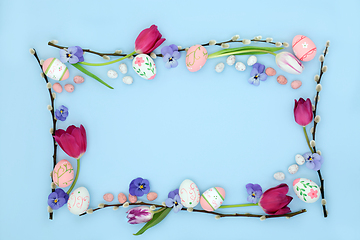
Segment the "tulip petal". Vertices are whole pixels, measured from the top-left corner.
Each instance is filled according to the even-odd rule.
[[[66,133],[71,134],[73,130],[77,128],[76,126],[72,125],[71,125],[67,128]]]
[[[55,136],[56,136],[60,137],[61,135],[65,133],[65,131],[63,129],[59,129],[55,131]]]
[[[153,51],[163,43],[166,39],[164,38],[160,38],[162,39],[158,40],[152,48],[149,49],[147,53],[149,53]]]
[[[283,208],[282,208],[275,212],[273,215],[281,215],[286,214],[291,212],[290,208],[289,207],[285,207]]]
[[[75,138],[75,140],[79,147],[79,153],[80,153],[79,155],[83,154],[85,151],[86,150],[84,146],[85,144],[84,140],[82,136],[81,131],[79,128],[77,128],[73,130],[71,135]]]
[[[80,128],[82,136],[84,140],[83,152],[85,152],[87,148],[87,138],[85,129],[82,124],[81,126],[80,124]]]
[[[80,150],[78,145],[74,137],[71,135],[67,133],[64,133],[60,138],[61,144],[62,142],[62,147],[63,151],[69,155],[69,156],[74,158],[78,158],[80,154]]]

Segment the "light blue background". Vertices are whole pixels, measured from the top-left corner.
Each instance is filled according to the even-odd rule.
[[[320,203],[306,204],[299,200],[292,190],[288,193],[295,198],[289,205],[294,212],[305,207],[309,212],[290,219],[270,219],[260,223],[260,219],[230,218],[215,220],[212,215],[186,212],[172,213],[161,223],[138,238],[147,239],[265,239],[289,238],[354,239],[359,234],[358,179],[360,163],[357,152],[359,144],[359,82],[358,76],[359,32],[359,1],[311,1],[305,0],[294,2],[266,1],[28,1],[3,0],[0,4],[0,44],[1,48],[0,127],[0,239],[130,239],[142,227],[126,223],[125,209],[105,209],[84,217],[73,216],[65,207],[55,212],[53,221],[48,220],[47,197],[50,192],[50,173],[52,166],[51,116],[46,108],[50,101],[38,64],[29,53],[29,48],[35,48],[40,58],[58,57],[58,50],[47,45],[48,40],[57,39],[60,45],[69,46],[77,45],[103,52],[112,52],[118,48],[128,53],[133,51],[134,41],[141,30],[157,23],[168,45],[172,43],[186,47],[211,40],[224,41],[238,33],[243,39],[260,35],[291,43],[294,35],[303,34],[309,36],[319,48],[315,60],[305,63],[305,71],[298,76],[285,73],[276,67],[273,55],[259,56],[259,62],[275,69],[288,78],[289,83],[284,86],[278,84],[275,77],[270,77],[257,88],[248,83],[250,68],[241,73],[228,65],[220,75],[214,71],[215,64],[227,60],[223,58],[209,60],[201,71],[192,74],[185,68],[183,52],[178,68],[166,70],[161,59],[156,59],[158,74],[153,81],[142,80],[130,68],[131,60],[125,61],[134,80],[133,85],[124,85],[120,72],[118,79],[110,79],[105,75],[110,68],[118,72],[118,64],[88,68],[115,88],[111,91],[89,77],[71,93],[64,92],[57,95],[56,106],[67,105],[70,114],[66,122],[58,122],[58,128],[83,124],[88,134],[88,150],[81,160],[82,166],[77,187],[85,186],[91,194],[91,207],[97,207],[105,193],[127,193],[129,181],[139,176],[150,180],[152,190],[158,193],[157,203],[164,201],[169,191],[175,190],[186,177],[192,179],[202,192],[211,187],[220,186],[226,189],[226,204],[245,203],[247,195],[245,188],[246,183],[259,183],[265,190],[280,183],[272,177],[276,171],[286,172],[285,182],[291,186],[294,178],[305,177],[319,183],[316,173],[303,166],[293,177],[287,171],[288,166],[294,163],[294,155],[308,151],[301,128],[293,120],[294,99],[301,97],[314,99],[315,91],[313,76],[319,72],[318,58],[327,40],[331,40],[331,47],[325,62],[329,68],[322,80],[323,89],[318,111],[322,119],[318,127],[317,144],[325,160],[322,170],[325,180],[329,217],[324,220]],[[261,213],[260,207],[228,210],[228,211]],[[291,89],[290,82],[297,79],[304,83],[298,91]],[[61,84],[71,83],[74,76],[82,73],[70,66],[70,78]],[[85,57],[88,62],[104,62],[101,58],[87,53]],[[69,158],[59,147],[58,160],[66,158],[75,166],[76,160]],[[237,56],[237,61],[246,62],[248,56]],[[221,48],[208,48],[210,54]]]

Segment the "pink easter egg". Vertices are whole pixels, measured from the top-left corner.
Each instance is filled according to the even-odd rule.
[[[157,197],[158,196],[157,193],[153,192],[149,192],[147,195],[147,199],[150,201],[154,201]]]
[[[114,197],[113,194],[109,193],[107,193],[103,195],[103,199],[108,202],[109,202],[113,201]]]
[[[220,207],[225,199],[225,191],[223,188],[219,187],[213,187],[204,192],[201,196],[200,201],[201,207],[206,211],[210,211],[208,212],[214,211]]]
[[[271,76],[277,75],[276,74],[276,70],[270,67],[268,67],[268,69],[267,67],[265,71],[266,75]]]
[[[73,80],[75,82],[73,83],[80,84],[84,82],[84,78],[81,76],[75,76]]]
[[[42,66],[43,71],[47,77],[48,77],[55,80],[61,81],[67,79],[69,76],[69,71],[65,64],[64,64],[59,60],[55,58],[50,58],[46,60],[45,60]]]
[[[126,202],[127,200],[126,195],[123,193],[119,193],[118,196],[118,201],[122,204]]]
[[[302,61],[309,61],[313,59],[315,57],[316,53],[316,47],[312,40],[309,38],[305,36],[301,35],[296,35],[293,39],[292,43],[292,47],[295,54],[298,59]]]
[[[62,188],[70,186],[74,179],[74,171],[72,166],[68,160],[63,159],[56,164],[52,174],[53,182],[58,186]]]
[[[74,91],[74,86],[71,84],[66,84],[64,87],[66,91],[70,93]]]
[[[277,78],[277,82],[282,85],[283,85],[287,84],[287,80],[285,76],[281,75],[280,74]]]
[[[191,72],[195,72],[199,70],[203,67],[207,60],[208,56],[207,50],[203,46],[199,45],[194,45],[188,49],[186,56],[186,63],[187,69]]]
[[[136,203],[137,199],[137,196],[134,196],[130,194],[128,196],[130,202],[132,203]]]
[[[58,83],[54,83],[56,84],[53,84],[53,90],[58,93],[61,93],[63,90],[62,86]]]
[[[294,80],[293,82],[292,80],[291,87],[294,89],[298,89],[302,84],[303,83],[299,80]]]

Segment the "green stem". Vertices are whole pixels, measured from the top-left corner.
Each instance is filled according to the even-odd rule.
[[[306,128],[307,127],[303,126],[304,133],[308,146],[312,153],[314,153],[313,149],[311,147],[308,136],[306,130]]]
[[[159,210],[153,211],[152,210],[153,214],[163,211],[164,210],[165,210],[165,207],[161,208]]]
[[[78,178],[80,169],[80,159],[81,158],[77,159],[77,170],[76,174],[75,179],[72,184],[70,188],[67,192],[67,194],[70,194],[73,189],[74,188]]]
[[[101,63],[95,63],[79,62],[79,63],[84,65],[95,66],[103,66],[115,63],[125,59],[137,53],[136,52],[136,51],[133,52],[119,59],[114,60],[109,62]]]
[[[249,53],[254,54],[254,52],[267,53],[271,54],[275,56],[278,55],[270,51],[264,50],[240,50],[238,51],[225,53],[223,54],[216,55],[216,53],[215,53],[208,55],[208,59],[213,58],[214,58],[230,55],[236,55],[240,53]]]
[[[244,204],[228,205],[223,205],[218,208],[228,208],[241,207],[256,206],[258,206],[258,203],[247,203],[249,204]]]

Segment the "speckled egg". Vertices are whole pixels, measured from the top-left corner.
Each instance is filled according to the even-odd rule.
[[[247,61],[248,66],[250,66],[254,65],[257,61],[257,57],[253,55],[249,57]]]
[[[236,59],[234,55],[231,55],[227,58],[226,63],[230,66],[231,66],[235,64]]]
[[[66,84],[64,87],[65,90],[70,93],[74,91],[74,86],[71,84]]]
[[[113,194],[109,193],[107,193],[103,195],[103,199],[108,202],[112,202],[114,198]]]
[[[54,83],[52,87],[55,92],[60,93],[64,90],[63,89],[62,87],[59,83],[55,83],[55,85]]]
[[[74,179],[74,171],[72,166],[70,162],[64,159],[63,159],[56,164],[54,169],[52,173],[53,182],[58,186],[62,188],[64,188],[70,186]]]
[[[127,65],[125,63],[121,63],[119,66],[119,69],[122,74],[126,74],[128,70]]]
[[[181,199],[181,204],[185,207],[189,208],[190,207],[194,207],[199,203],[200,199],[200,193],[198,188],[194,182],[188,179],[185,179],[181,184],[179,188],[179,195]]]
[[[281,75],[280,74],[277,78],[277,82],[282,85],[286,85],[287,83],[287,78],[285,76]]]
[[[132,63],[132,67],[136,73],[138,75],[143,78],[147,80],[151,80],[155,78],[156,74],[156,66],[152,58],[149,56],[145,54],[139,54],[134,58]]]
[[[295,160],[298,165],[303,165],[305,163],[305,159],[302,155],[298,154],[295,156]]]
[[[311,180],[304,178],[298,178],[293,181],[293,189],[296,194],[303,202],[310,203],[316,202],[319,198],[321,193],[319,187],[316,183]]]
[[[73,83],[80,84],[84,82],[84,78],[81,76],[75,76],[73,80],[75,82]]]
[[[109,78],[116,79],[118,77],[118,73],[117,72],[113,70],[109,70],[107,73],[107,75]]]
[[[292,47],[295,54],[298,59],[302,61],[309,61],[313,59],[316,55],[316,47],[312,40],[309,38],[305,36],[301,35],[296,35],[293,39],[292,43]]]
[[[244,63],[240,62],[236,62],[235,67],[236,70],[241,71],[245,71],[246,69],[246,67]]]
[[[298,171],[299,167],[297,164],[292,164],[294,165],[289,166],[288,171],[290,174],[294,174]]]
[[[302,84],[303,83],[299,80],[294,80],[293,82],[292,80],[291,87],[294,89],[298,89]]]
[[[45,60],[42,66],[43,71],[47,77],[52,78],[50,79],[61,81],[67,79],[69,76],[69,71],[65,64],[64,64],[59,60],[55,58],[50,58],[46,60]]]
[[[266,75],[271,76],[277,75],[276,74],[276,70],[270,67],[268,67],[268,69],[267,67],[265,71]]]
[[[119,193],[118,196],[118,201],[122,204],[126,202],[127,200],[127,198],[125,194],[123,193]]]
[[[201,69],[205,64],[207,60],[208,56],[207,50],[203,46],[199,45],[194,45],[188,49],[185,60],[187,69],[191,72],[195,72]]]
[[[67,205],[70,212],[76,215],[80,215],[80,214],[85,212],[88,208],[90,203],[90,196],[88,190],[84,187],[80,187],[76,189],[70,194]]]
[[[123,76],[123,81],[124,83],[129,85],[133,83],[133,78],[130,76],[125,76],[124,78]]]
[[[219,73],[223,71],[225,66],[224,63],[218,63],[215,67],[215,71]]]
[[[129,202],[134,203],[138,202],[137,201],[137,196],[134,196],[130,194],[128,196]]]
[[[150,201],[154,201],[158,196],[157,193],[153,192],[149,192],[147,195],[147,199]]]
[[[274,174],[274,178],[277,180],[281,181],[285,179],[285,174],[282,172],[277,172]]]
[[[214,211],[219,208],[222,204],[225,198],[225,191],[223,188],[219,187],[214,187],[207,190],[201,195],[200,201],[201,207],[206,211],[210,211],[208,212]]]

